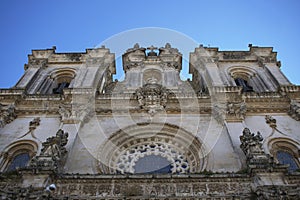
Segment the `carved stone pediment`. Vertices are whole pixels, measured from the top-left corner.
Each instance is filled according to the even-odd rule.
[[[168,91],[166,88],[161,85],[154,83],[147,83],[142,87],[137,89],[135,94],[138,101],[139,105],[142,109],[146,110],[151,114],[155,114],[156,112],[164,109],[167,103]]]
[[[255,193],[257,196],[257,198],[255,199],[262,200],[267,199],[271,200],[284,199],[282,200],[293,199],[298,199],[300,194],[300,187],[295,186],[291,186],[272,185],[268,186],[260,186],[256,189]]]

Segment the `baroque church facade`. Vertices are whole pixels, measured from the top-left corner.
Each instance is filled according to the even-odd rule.
[[[180,74],[182,67],[182,55],[179,50],[167,43],[164,47],[159,48],[152,46],[146,48],[135,45],[123,54],[122,61],[125,77],[123,81],[113,80],[113,76],[116,72],[115,55],[104,47],[87,50],[81,53],[56,53],[55,49],[35,50],[29,55],[24,74],[13,88],[0,89],[0,199],[177,199],[300,199],[300,87],[291,83],[280,70],[281,65],[277,58],[277,53],[270,47],[260,47],[249,45],[248,51],[221,51],[217,48],[200,46],[190,53],[189,62],[189,72],[193,78],[182,81]]]

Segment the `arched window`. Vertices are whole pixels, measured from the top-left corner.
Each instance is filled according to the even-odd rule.
[[[242,86],[243,90],[242,88],[242,92],[252,92],[254,91],[252,86],[250,86],[246,80],[241,78],[236,78],[234,79],[237,86]]]
[[[293,172],[300,169],[300,164],[299,159],[300,155],[299,154],[299,144],[296,142],[288,138],[273,138],[269,143],[270,152],[278,163],[280,164],[289,165],[288,170],[289,172]]]
[[[68,87],[70,84],[70,82],[69,82],[63,81],[65,82],[58,83],[57,87],[53,89],[53,94],[62,94],[63,93],[63,89],[65,88],[69,88]]]
[[[56,71],[55,71],[54,75],[51,76],[53,77],[52,92],[54,94],[62,94],[64,89],[69,87],[71,82],[75,76],[75,72],[73,70],[67,69],[61,69]]]
[[[31,159],[36,154],[38,147],[38,146],[34,141],[30,140],[21,140],[23,141],[18,141],[11,144],[4,150],[1,157],[0,158],[0,167],[1,171],[13,171],[17,169],[26,167]]]
[[[74,69],[68,68],[63,68],[59,69],[56,69],[50,73],[48,77],[43,82],[38,90],[38,93],[43,94],[63,94],[63,89],[68,88],[71,84],[76,74],[76,72]]]
[[[296,161],[294,157],[291,153],[284,151],[281,150],[277,151],[276,155],[277,159],[280,164],[289,165],[288,171],[291,172],[295,171],[299,169],[299,166],[298,166]]]
[[[10,163],[9,166],[8,166],[6,171],[13,171],[17,169],[26,167],[30,160],[30,156],[29,153],[23,153],[16,155]]]

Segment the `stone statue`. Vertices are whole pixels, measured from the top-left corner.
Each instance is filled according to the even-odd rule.
[[[61,166],[63,164],[61,164],[67,152],[66,148],[65,147],[68,141],[68,133],[65,133],[63,130],[59,129],[56,134],[55,136],[49,137],[46,141],[42,143],[42,149],[40,155],[37,156],[32,159],[29,167],[36,170],[58,170]]]

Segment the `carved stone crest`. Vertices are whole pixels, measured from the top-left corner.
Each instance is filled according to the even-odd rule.
[[[158,111],[163,110],[166,106],[168,94],[168,92],[166,88],[158,84],[154,83],[147,83],[142,87],[137,89],[135,94],[139,104],[140,108],[141,108],[148,111],[151,115],[155,114]]]

